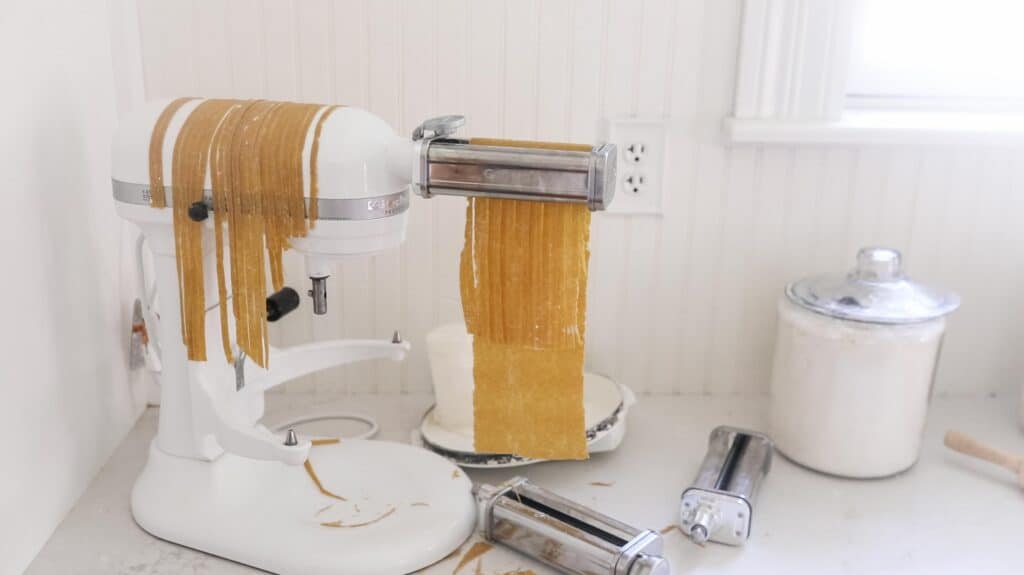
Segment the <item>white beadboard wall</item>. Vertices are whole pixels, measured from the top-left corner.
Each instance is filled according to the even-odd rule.
[[[741,7],[739,0],[264,0],[141,0],[139,13],[147,97],[184,95],[255,97],[343,103],[367,108],[407,134],[424,118],[443,113],[463,113],[470,119],[465,134],[591,142],[597,137],[600,118],[630,115],[664,118],[668,125],[663,216],[628,217],[599,214],[593,220],[587,368],[610,375],[642,392],[766,392],[774,335],[774,304],[786,281],[806,274],[847,269],[860,245],[883,244],[902,249],[914,277],[959,290],[965,303],[951,321],[937,384],[942,393],[992,393],[1015,388],[1024,369],[1024,301],[1015,297],[1024,287],[1024,149],[1008,147],[802,146],[729,147],[722,142],[721,121],[731,111]],[[345,263],[329,283],[333,313],[326,318],[296,313],[275,329],[278,343],[330,337],[388,337],[396,326],[415,344],[415,351],[408,362],[350,367],[289,385],[291,391],[403,392],[430,388],[423,338],[432,325],[460,319],[457,265],[464,219],[462,199],[416,200],[412,208],[408,242],[399,252]],[[301,261],[292,256],[287,267],[292,284],[305,287]]]
[[[0,574],[22,574],[131,428],[145,407],[145,380],[128,370],[128,342],[135,287],[128,258],[135,240],[132,230],[115,214],[110,196],[110,142],[118,116],[141,94],[141,76],[135,75],[139,91],[132,91],[133,57],[139,57],[135,36],[127,46],[118,26],[126,32],[133,26],[135,10],[126,21],[125,0],[41,0],[37,2],[5,3],[0,18],[0,67],[12,78],[0,92],[0,180],[6,209],[0,211],[0,256],[4,271],[0,300],[6,302],[0,329],[0,436],[19,439],[7,443],[0,473]],[[114,68],[120,72],[122,81],[115,81]]]

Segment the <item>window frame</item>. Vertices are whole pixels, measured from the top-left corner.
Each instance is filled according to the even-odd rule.
[[[1019,104],[1001,109],[979,102],[967,107],[950,101],[892,97],[847,97],[847,82],[856,0],[744,0],[733,115],[725,119],[725,139],[732,144],[794,143],[919,143],[1024,142],[1024,116],[1020,113]]]

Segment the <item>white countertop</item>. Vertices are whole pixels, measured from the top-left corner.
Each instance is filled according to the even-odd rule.
[[[1001,448],[1024,453],[1024,436],[1015,424],[1016,397],[937,398],[932,405],[921,462],[905,474],[882,480],[844,480],[813,473],[778,456],[755,504],[751,539],[744,548],[692,545],[674,530],[664,538],[673,573],[805,573],[813,575],[883,573],[1021,573],[1024,565],[1024,494],[1008,471],[946,451],[940,439],[947,428],[957,428]],[[764,428],[766,400],[760,397],[718,396],[643,396],[629,415],[629,431],[620,450],[583,462],[547,463],[511,470],[469,471],[473,480],[496,483],[516,474],[527,475],[533,482],[637,527],[659,530],[676,521],[680,493],[693,479],[705,451],[708,432],[717,425],[728,424],[756,429]],[[130,487],[143,465],[148,443],[154,433],[158,411],[147,411],[31,565],[28,574],[242,574],[256,570],[150,537],[132,522],[129,506]],[[286,394],[268,396],[268,421],[302,412],[305,406],[316,405],[316,410],[342,409],[373,414],[381,424],[380,438],[405,442],[431,400],[429,395],[326,397]],[[508,550],[498,547],[482,557],[483,574],[497,574],[517,568],[534,569],[538,575],[552,572]],[[451,558],[429,569],[425,573],[450,575],[457,561]],[[592,486],[594,482],[615,482],[611,487]],[[473,565],[460,573],[473,573]]]

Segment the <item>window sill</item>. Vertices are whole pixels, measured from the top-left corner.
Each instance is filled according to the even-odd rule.
[[[890,111],[849,110],[837,121],[795,121],[771,119],[767,120],[727,118],[724,127],[727,142],[735,145],[754,144],[854,144],[919,145],[1024,144],[1024,115],[973,114]]]

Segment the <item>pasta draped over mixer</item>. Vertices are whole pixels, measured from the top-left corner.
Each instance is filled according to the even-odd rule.
[[[182,321],[182,335],[190,361],[207,360],[205,328],[206,305],[202,252],[203,226],[189,218],[189,208],[199,202],[212,207],[222,345],[226,361],[234,362],[235,352],[229,332],[228,305],[228,285],[230,281],[237,348],[262,367],[266,367],[269,350],[266,319],[267,269],[274,292],[283,288],[282,254],[289,246],[289,239],[306,235],[316,220],[318,142],[323,123],[338,106],[257,100],[211,99],[200,102],[185,120],[174,143],[171,172],[173,216]],[[176,112],[192,98],[180,98],[167,105],[153,129],[149,151],[152,206],[166,207],[163,156],[167,127]],[[310,157],[309,182],[310,209],[307,214],[303,155],[308,133],[316,121]],[[211,181],[211,198],[204,197],[207,178]],[[225,251],[230,253],[229,270],[225,270]]]

